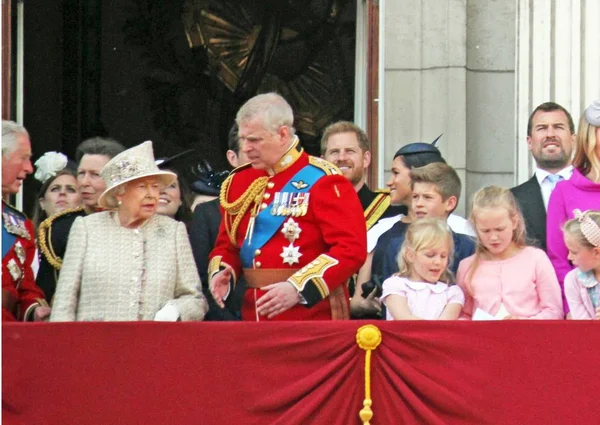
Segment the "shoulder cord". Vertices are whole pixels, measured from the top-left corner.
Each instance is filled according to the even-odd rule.
[[[265,176],[257,178],[246,190],[239,198],[232,202],[228,202],[226,198],[230,184],[235,174],[231,174],[222,185],[220,195],[220,203],[226,213],[225,224],[229,238],[232,244],[236,245],[236,232],[244,216],[254,201],[260,203],[260,195],[266,188],[269,178]],[[231,226],[229,224],[231,217],[235,217]]]

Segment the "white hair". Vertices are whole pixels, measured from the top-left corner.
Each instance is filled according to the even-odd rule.
[[[27,137],[29,137],[27,130],[21,125],[13,121],[2,120],[2,157],[5,158],[9,156],[13,152],[17,149],[18,145],[18,135],[24,135]]]
[[[288,102],[279,94],[271,92],[255,96],[246,102],[239,110],[236,116],[236,123],[240,125],[258,116],[262,118],[265,128],[272,133],[276,132],[281,126],[288,126],[291,135],[295,135],[295,130],[293,126],[294,118],[292,109]]]

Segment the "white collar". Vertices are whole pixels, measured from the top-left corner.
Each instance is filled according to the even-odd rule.
[[[405,277],[405,282],[407,286],[414,290],[418,291],[428,289],[436,293],[444,293],[448,286],[445,282],[437,282],[434,286],[434,284],[418,281],[412,281]]]
[[[535,173],[537,181],[541,186],[547,176],[553,174],[538,167],[536,167]],[[568,180],[571,176],[573,171],[573,166],[569,165],[555,174],[563,177],[564,180]]]

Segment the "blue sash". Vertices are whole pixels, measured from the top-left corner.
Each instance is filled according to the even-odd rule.
[[[271,215],[271,208],[266,208],[259,213],[255,218],[254,229],[250,244],[248,238],[245,239],[240,251],[240,257],[244,268],[251,268],[253,264],[254,254],[255,250],[263,247],[268,240],[274,235],[288,217],[275,215]],[[296,193],[306,193],[314,184],[318,180],[325,175],[324,171],[312,165],[308,164],[291,178],[281,190],[281,192]],[[297,181],[302,181],[306,183],[305,187],[298,189],[291,184]]]
[[[4,221],[4,216],[2,219],[2,258],[4,258],[10,250],[11,250],[15,243],[17,238],[14,234],[8,232],[6,229]]]

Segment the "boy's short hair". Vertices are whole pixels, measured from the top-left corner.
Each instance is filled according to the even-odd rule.
[[[417,168],[411,169],[409,173],[411,181],[411,189],[413,189],[415,183],[427,183],[434,184],[437,188],[441,196],[443,201],[445,201],[452,196],[455,196],[458,204],[461,191],[461,181],[455,169],[446,163],[436,162]]]

